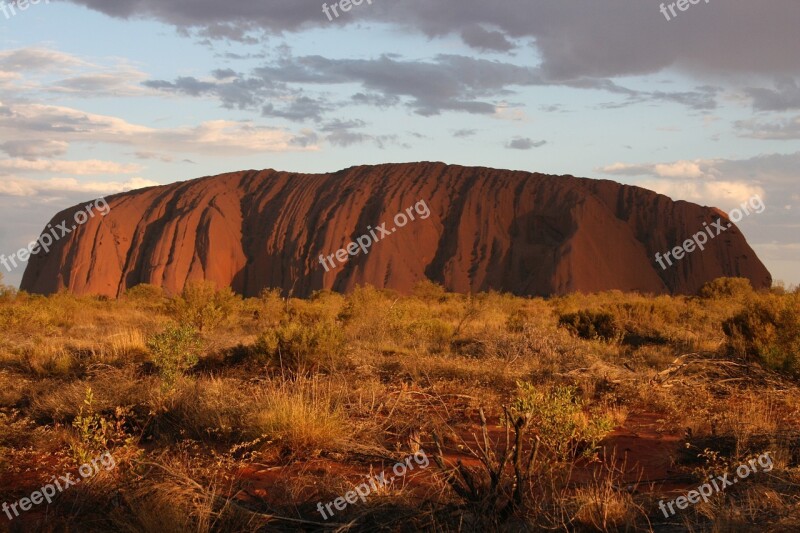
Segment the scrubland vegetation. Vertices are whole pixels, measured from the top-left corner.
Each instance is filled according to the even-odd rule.
[[[780,289],[758,294],[742,279],[719,279],[693,297],[649,296],[616,292],[545,299],[494,294],[454,295],[431,283],[421,283],[410,296],[366,287],[346,296],[323,291],[304,301],[270,291],[248,300],[206,284],[191,285],[173,299],[154,286],[137,286],[119,300],[55,295],[47,298],[0,289],[0,502],[16,501],[89,458],[109,450],[118,466],[64,492],[49,506],[43,504],[10,521],[0,514],[0,527],[15,531],[395,531],[797,531],[800,527],[800,296]],[[658,499],[670,500],[766,451],[776,466],[667,519],[658,509]],[[370,474],[381,472],[422,448],[432,463],[324,521],[315,507],[343,495]]]

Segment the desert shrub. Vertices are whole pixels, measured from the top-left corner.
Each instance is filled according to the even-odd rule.
[[[707,299],[712,299],[735,298],[740,299],[754,292],[749,279],[745,278],[738,278],[726,277],[724,278],[718,278],[703,285],[699,291],[698,295],[702,298]]]
[[[615,427],[613,421],[608,415],[594,416],[587,416],[584,410],[586,406],[577,393],[577,388],[570,386],[558,386],[550,388],[543,388],[528,382],[517,382],[517,396],[509,409],[513,417],[523,416],[527,418],[541,442],[553,455],[558,460],[566,461],[578,450],[582,448],[587,455],[594,452],[599,441]]]
[[[600,339],[607,341],[616,341],[621,338],[622,332],[619,324],[616,318],[612,313],[600,311],[582,310],[575,313],[560,314],[558,322],[560,326],[565,328],[574,334],[582,338],[592,340]]]
[[[530,320],[530,313],[523,309],[517,309],[508,315],[505,325],[506,330],[511,333],[522,333]]]
[[[341,363],[345,345],[342,329],[335,322],[325,321],[318,321],[308,324],[295,320],[288,320],[276,327],[268,329],[258,337],[255,348],[257,352],[264,355],[270,364],[293,371],[303,371],[321,367],[327,370],[333,370]]]
[[[134,303],[136,306],[160,310],[164,308],[167,301],[166,295],[162,287],[150,284],[139,284],[125,291],[124,295],[124,299]]]
[[[363,340],[377,348],[387,341],[391,334],[392,318],[392,303],[387,297],[385,293],[370,286],[359,286],[350,294],[338,317],[343,323],[349,337],[354,339]]]
[[[114,430],[113,424],[95,411],[92,388],[87,386],[83,403],[78,414],[72,423],[76,438],[70,445],[71,453],[78,464],[86,463],[96,454],[108,449]]]
[[[287,315],[284,321],[293,321],[307,325],[311,325],[321,322],[335,322],[345,303],[345,297],[340,294],[325,290],[326,291],[316,291],[308,300],[298,299],[290,299],[287,306]]]
[[[287,301],[282,298],[280,289],[264,289],[260,294],[258,298],[250,298],[244,301],[245,310],[252,316],[260,328],[277,326],[280,322],[286,318],[287,310]]]
[[[2,309],[0,313],[0,331],[6,331],[18,333],[27,333],[40,332],[53,334],[57,326],[58,320],[46,298],[38,296],[31,296],[21,292],[15,298],[0,302]]]
[[[184,324],[190,324],[200,332],[213,330],[227,320],[236,309],[240,299],[235,295],[228,286],[218,291],[214,282],[204,281],[187,283],[180,295],[176,297],[170,302],[169,309],[178,322]]]
[[[445,288],[430,280],[426,279],[416,283],[413,289],[413,295],[428,305],[431,305],[435,303],[441,303],[445,301],[447,297],[447,294]]]
[[[172,388],[179,376],[197,363],[202,343],[198,332],[192,325],[178,325],[170,324],[162,331],[149,337],[147,341],[147,346],[151,353],[153,365],[157,368],[166,389]]]
[[[723,323],[723,330],[728,337],[730,349],[739,356],[754,356],[769,368],[797,377],[800,376],[800,294],[782,296],[768,295],[753,300],[740,312]]]
[[[454,329],[452,325],[438,318],[423,318],[414,322],[411,326],[412,330],[416,333],[416,338],[427,348],[430,353],[443,353],[447,351],[453,339]]]

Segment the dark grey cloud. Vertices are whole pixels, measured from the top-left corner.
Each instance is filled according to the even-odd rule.
[[[705,86],[701,86],[692,91],[681,91],[677,92],[655,91],[650,92],[642,91],[627,91],[627,99],[622,101],[608,103],[601,105],[602,108],[613,109],[626,107],[647,102],[660,102],[673,103],[685,106],[695,110],[704,111],[712,110],[717,108],[717,103],[716,96],[724,90],[719,87]],[[619,90],[611,92],[624,92]]]
[[[494,114],[501,103],[506,106],[519,88],[538,86],[563,86],[576,89],[605,91],[626,99],[609,103],[604,107],[621,107],[649,101],[662,101],[685,105],[693,109],[706,110],[716,108],[717,88],[705,86],[689,92],[642,92],[623,87],[608,79],[584,78],[557,81],[549,80],[540,68],[522,66],[506,62],[442,53],[429,60],[408,60],[396,55],[385,54],[373,59],[333,59],[317,55],[295,57],[285,50],[279,59],[254,69],[248,77],[229,71],[213,70],[212,79],[205,81],[192,77],[180,77],[174,81],[150,80],[143,83],[149,88],[195,96],[216,95],[227,108],[260,109],[263,115],[295,121],[320,120],[335,106],[328,98],[314,97],[307,94],[311,86],[359,85],[362,89],[351,97],[352,102],[384,108],[405,105],[421,116],[435,116],[447,111],[489,115]]]
[[[772,0],[768,2],[713,2],[701,4],[668,23],[658,10],[659,3],[630,0],[572,0],[566,3],[547,0],[505,0],[499,3],[479,0],[405,0],[401,2],[376,2],[335,21],[340,27],[371,21],[392,24],[433,37],[462,34],[466,28],[492,28],[507,40],[522,39],[533,40],[542,57],[541,67],[548,78],[557,80],[584,77],[612,77],[653,73],[671,67],[676,67],[703,77],[727,72],[796,75],[800,73],[800,33],[796,29],[800,14],[800,3],[795,0]],[[187,31],[200,32],[208,38],[244,40],[316,27],[331,27],[318,0],[239,0],[235,2],[221,2],[214,0],[67,0],[118,18],[128,19],[144,17],[165,22]],[[491,45],[485,36],[479,37],[467,30],[466,39]]]
[[[502,32],[488,30],[479,25],[474,25],[461,31],[461,37],[464,43],[475,49],[487,51],[507,52],[515,48],[514,44],[508,40]]]
[[[154,89],[185,94],[191,96],[199,96],[216,92],[218,84],[210,82],[204,82],[192,77],[178,77],[175,82],[171,82],[160,80],[148,80],[143,82],[144,86]]]
[[[335,119],[321,126],[320,131],[327,132],[332,132],[365,127],[367,125],[365,121],[358,119],[345,120]]]
[[[465,138],[470,137],[476,135],[478,131],[475,129],[460,129],[453,132],[453,136],[457,138]]]
[[[538,141],[534,141],[529,138],[518,137],[513,139],[506,144],[506,147],[510,149],[523,150],[528,150],[540,147],[548,143],[544,140]]]
[[[272,104],[265,105],[262,110],[262,116],[269,117],[283,118],[288,120],[301,122],[311,119],[318,121],[322,120],[323,114],[332,109],[332,106],[322,99],[311,98],[306,96],[301,96],[296,98],[289,104],[281,108],[277,108]]]
[[[137,151],[132,154],[138,159],[147,160],[157,160],[165,163],[169,163],[173,162],[173,158],[171,156],[155,152],[147,151]]]
[[[371,93],[372,94],[357,93],[351,97],[356,104],[367,105],[382,108],[397,106],[400,102],[400,98],[394,95],[386,95]]]
[[[334,146],[345,147],[357,144],[361,144],[370,142],[375,144],[378,148],[383,149],[390,144],[400,144],[398,135],[376,135],[354,130],[360,129],[368,125],[363,120],[357,119],[343,120],[339,119],[335,119],[319,127],[320,131],[326,134],[325,139]]]
[[[800,87],[794,79],[790,78],[784,78],[777,81],[775,85],[775,89],[757,88],[750,88],[745,91],[752,99],[754,109],[765,111],[783,111],[791,109],[800,109]]]
[[[738,121],[734,124],[742,136],[758,139],[767,140],[796,140],[800,139],[800,115],[790,118],[770,120],[758,119],[754,119]]]
[[[229,68],[224,69],[217,69],[212,72],[213,77],[217,80],[225,80],[231,78],[235,78],[239,75],[233,70]]]
[[[215,96],[219,98],[223,106],[232,109],[258,109],[264,106],[264,102],[297,94],[299,91],[291,91],[284,86],[278,86],[265,79],[231,77],[217,78],[222,74],[228,74],[223,71],[216,70],[211,73],[216,79],[212,81],[203,81],[191,76],[178,78],[172,82],[164,80],[150,80],[143,82],[143,86],[163,91],[183,94],[196,97],[201,96]],[[287,109],[286,114],[292,114]]]

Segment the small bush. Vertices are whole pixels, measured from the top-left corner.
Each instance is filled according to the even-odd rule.
[[[415,284],[413,291],[413,295],[427,304],[430,305],[434,303],[443,303],[447,298],[447,293],[444,287],[430,280],[426,279]]]
[[[728,337],[730,350],[741,356],[754,356],[770,368],[795,377],[800,377],[800,323],[800,294],[782,296],[770,295],[753,301],[740,312],[723,323],[723,330]]]
[[[325,321],[320,321],[310,324],[306,324],[293,320],[282,323],[278,327],[269,329],[260,335],[256,343],[256,350],[267,357],[270,364],[293,371],[301,371],[321,367],[332,371],[341,361],[345,345],[343,332],[337,324]]]
[[[753,289],[749,279],[745,278],[718,278],[703,285],[698,294],[701,298],[708,299],[741,298],[753,293]]]
[[[139,284],[125,291],[124,295],[124,299],[133,302],[138,306],[162,310],[167,300],[163,288],[155,285],[147,284]]]
[[[584,403],[578,398],[576,387],[566,386],[559,386],[543,390],[539,387],[527,382],[518,382],[518,396],[512,404],[510,412],[515,416],[524,416],[529,418],[532,427],[545,447],[559,460],[566,461],[579,449],[585,449],[584,453],[588,455],[594,452],[599,441],[614,428],[614,422],[607,416],[587,416],[584,412]]]
[[[175,325],[170,325],[161,332],[151,336],[147,341],[147,346],[151,353],[153,363],[158,370],[166,388],[172,388],[179,376],[198,362],[198,355],[202,345],[199,333],[192,326],[186,325],[181,326]]]
[[[598,311],[581,310],[575,313],[571,313],[560,315],[559,320],[559,326],[564,327],[572,333],[582,338],[592,340],[600,339],[611,342],[620,340],[622,336],[622,331],[615,316],[611,313]]]
[[[174,298],[170,303],[170,310],[178,322],[184,324],[190,324],[200,332],[213,330],[227,320],[236,309],[238,304],[238,298],[229,287],[218,290],[213,282],[188,282],[180,295]]]

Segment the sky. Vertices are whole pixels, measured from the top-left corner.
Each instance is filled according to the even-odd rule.
[[[800,87],[800,1],[704,0],[680,7],[650,0],[363,0],[359,6],[312,0],[56,0],[0,5],[0,254],[9,255],[35,240],[52,216],[63,208],[118,192],[238,170],[271,168],[299,172],[329,172],[361,164],[430,161],[607,179],[647,188],[674,198],[729,211],[759,195],[767,209],[747,216],[737,225],[775,278],[790,286],[800,284]],[[18,285],[24,269],[0,269],[6,284]]]

